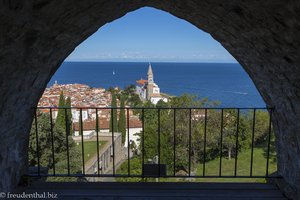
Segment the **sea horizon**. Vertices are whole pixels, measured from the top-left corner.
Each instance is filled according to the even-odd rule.
[[[187,64],[191,63],[198,64],[206,64],[210,63],[215,64],[240,64],[237,62],[231,61],[225,62],[227,61],[213,61],[215,62],[207,61],[150,61],[144,61],[134,60],[130,61],[126,60],[127,61],[119,60],[104,60],[106,61],[97,60],[93,61],[93,60],[73,60],[66,60],[62,63],[79,62],[83,62],[105,63],[150,63],[176,63],[183,64],[187,63]]]

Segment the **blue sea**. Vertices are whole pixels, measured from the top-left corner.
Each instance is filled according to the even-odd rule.
[[[207,97],[211,100],[221,102],[221,106],[226,107],[264,107],[265,103],[248,75],[240,65],[236,63],[151,63],[154,75],[154,80],[161,90],[161,92],[177,96],[186,93],[196,95],[200,98]],[[137,62],[64,62],[47,85],[50,86],[56,81],[60,84],[80,83],[88,85],[92,87],[100,87],[107,88],[116,86],[123,88],[128,85],[133,84],[140,78],[147,79],[147,72],[149,63]]]

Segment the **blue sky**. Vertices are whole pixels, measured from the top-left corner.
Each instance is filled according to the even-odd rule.
[[[69,61],[124,61],[161,62],[237,62],[223,47],[208,34],[200,30],[191,24],[172,15],[163,11],[146,7],[129,13],[121,18],[114,21],[103,26],[99,30],[78,46],[66,60]]]

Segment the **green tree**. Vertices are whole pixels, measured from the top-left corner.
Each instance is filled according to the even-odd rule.
[[[195,96],[188,95],[184,95],[179,97],[172,97],[168,103],[161,101],[160,100],[156,106],[157,109],[149,109],[145,108],[144,114],[145,126],[144,140],[145,154],[145,159],[151,159],[160,153],[160,162],[168,165],[168,171],[173,171],[173,162],[174,152],[173,148],[174,144],[174,110],[165,109],[168,107],[181,108],[176,110],[175,123],[176,157],[175,162],[175,170],[184,169],[188,169],[189,157],[189,148],[191,148],[191,158],[194,163],[198,162],[203,151],[203,140],[200,140],[200,131],[203,126],[199,126],[199,124],[193,116],[200,116],[202,110],[192,109],[190,111],[189,107],[201,107],[212,103],[205,99],[198,100]],[[190,145],[189,123],[190,117],[192,122],[191,133],[191,147]],[[150,102],[146,102],[143,107],[154,107],[154,105]],[[160,148],[158,148],[158,142],[160,142]],[[139,112],[140,117],[143,116]],[[159,115],[159,121],[157,120]],[[157,126],[159,122],[160,126]]]
[[[136,89],[135,85],[130,85],[126,87],[125,87],[123,91],[122,90],[122,94],[125,99],[127,105],[134,107],[142,105],[142,102],[138,94],[136,94]]]
[[[113,93],[115,92],[115,89],[114,88],[110,86],[107,90],[108,92]]]
[[[80,110],[79,117],[78,125],[79,135],[83,135],[83,121],[82,110]]]
[[[66,164],[67,156],[67,146],[69,150],[70,171],[73,173],[79,173],[81,169],[80,166],[80,152],[76,148],[75,143],[70,135],[68,138],[68,143],[65,131],[60,125],[56,125],[51,129],[50,114],[39,113],[37,123],[37,128],[38,130],[36,134],[35,121],[33,122],[32,127],[30,132],[29,149],[29,166],[38,166],[38,156],[40,166],[48,167],[50,171],[55,165],[56,173],[66,173],[67,167],[67,162]],[[54,154],[54,162],[53,159],[53,152]],[[36,144],[38,140],[38,145]],[[38,135],[38,137],[35,136]]]
[[[196,164],[198,162],[203,162],[204,154],[203,150],[204,144],[204,117],[200,117],[204,115],[204,110],[200,109],[188,109],[191,108],[200,108],[204,107],[215,106],[219,103],[210,101],[206,98],[200,99],[197,96],[186,94],[178,97],[174,97],[170,99],[170,106],[176,108],[188,108],[186,109],[176,109],[176,119],[175,123],[176,133],[175,131],[176,139],[176,155],[177,159],[176,161],[177,169],[187,169],[188,163],[189,152],[190,150],[192,164]],[[206,148],[206,160],[209,159],[209,155],[214,153],[215,146],[209,146],[208,144],[215,144],[215,134],[209,134],[207,129],[206,140],[206,144],[208,148]],[[191,138],[191,144],[188,142]],[[189,127],[191,123],[191,128]]]
[[[112,109],[111,113],[110,122],[110,126],[109,130],[110,132],[115,131],[113,132],[118,132],[117,116],[117,109]],[[116,108],[117,106],[116,94],[114,93],[112,93],[112,99],[111,106],[112,108]]]
[[[238,114],[236,109],[223,109],[223,122],[222,131],[221,128],[222,114],[221,110],[214,109],[212,110],[208,110],[207,115],[207,152],[206,161],[214,159],[220,155],[220,153],[225,154],[229,160],[235,155],[236,150],[240,151],[243,148],[248,148],[251,141],[250,134],[249,130],[250,130],[248,115],[247,113],[240,112],[239,123],[237,120],[237,114]],[[221,150],[221,132],[222,134],[222,153]],[[239,124],[239,128],[237,133],[237,122]],[[236,139],[238,139],[238,146],[236,146]],[[238,138],[235,137],[238,133]]]
[[[118,131],[122,133],[122,143],[124,143],[126,138],[126,124],[125,109],[121,109],[125,107],[124,97],[122,95],[120,98],[120,108],[121,106],[120,112],[118,124]]]
[[[66,123],[68,127],[68,130],[70,130],[70,135],[74,134],[73,133],[73,129],[72,116],[71,101],[70,97],[68,97],[65,103],[65,107],[68,108],[66,113],[67,115],[67,123]]]
[[[254,139],[256,144],[266,143],[267,139],[268,139],[269,129],[269,114],[267,111],[261,110],[256,110],[255,123],[255,132]],[[252,112],[251,115],[253,114]]]
[[[131,84],[127,86],[126,86],[123,91],[124,95],[131,96],[129,95],[135,94],[136,90],[136,89],[135,85]]]
[[[38,164],[37,153],[38,151],[41,166],[46,166],[50,168],[53,166],[53,160],[51,160],[52,156],[52,139],[50,121],[50,115],[46,114],[40,113],[37,119],[38,119],[37,123],[38,143],[38,150],[37,147],[37,141],[36,132],[35,121],[33,122],[30,133],[29,148],[29,164],[30,166],[34,166]],[[54,126],[53,129],[53,136],[55,141],[54,152],[61,152],[65,150],[66,150],[64,143],[64,130],[59,126]],[[54,162],[55,163],[57,163],[57,158]]]
[[[65,129],[66,128],[65,123],[66,125],[65,120],[65,109],[62,108],[65,107],[65,98],[63,92],[63,90],[60,94],[59,102],[58,107],[59,107],[57,116],[56,120],[55,125],[62,127]]]
[[[69,161],[70,173],[75,174],[81,173],[82,168],[82,160],[81,151],[78,150],[78,148],[76,148],[76,144],[74,140],[73,140],[71,136],[68,137],[69,157]],[[61,174],[68,173],[68,168],[67,155],[68,157],[67,151],[63,151],[57,155],[58,159],[58,161],[55,167],[56,167],[56,172]],[[58,177],[54,180],[67,180],[69,179],[65,178]]]
[[[237,130],[237,113],[235,110],[231,109],[227,109],[223,111],[223,118],[222,137],[223,147],[222,151],[227,151],[227,155],[229,160],[231,159],[233,152],[237,147],[236,146],[236,142],[237,136],[236,138]]]

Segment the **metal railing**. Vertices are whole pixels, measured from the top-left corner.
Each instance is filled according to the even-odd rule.
[[[28,176],[81,177],[138,177],[143,178],[147,177],[182,178],[277,178],[280,177],[270,173],[270,165],[271,149],[274,149],[272,125],[272,118],[273,108],[211,108],[179,107],[175,108],[139,107],[70,107],[37,107],[35,114],[33,125],[35,133],[35,155],[36,163],[34,164],[37,170],[28,174]],[[107,117],[113,119],[116,111],[124,110],[126,114],[126,137],[127,149],[121,141],[121,134],[114,130],[115,124],[115,120],[110,120],[111,132],[106,133],[106,138],[110,137],[107,143],[107,150],[105,154],[100,149],[99,144],[101,137],[104,133],[100,124],[101,120],[100,113],[105,110]],[[63,110],[65,125],[64,129],[66,149],[61,153],[66,154],[66,167],[67,173],[57,172],[57,153],[55,149],[56,142],[55,139],[55,115],[59,110]],[[68,111],[75,110],[79,113],[79,119],[77,120],[78,128],[81,146],[81,164],[77,162],[76,165],[80,165],[80,172],[72,173],[70,167],[71,163],[70,146],[73,124],[68,117]],[[51,166],[46,173],[42,172],[41,165],[39,125],[39,118],[43,113],[48,113],[50,129],[47,137],[51,143],[48,147],[51,152],[51,157],[48,155],[49,162]],[[96,142],[96,154],[89,167],[87,165],[85,155],[85,142],[91,139],[84,139],[84,124],[88,122],[83,120],[83,112],[88,110],[95,114],[93,118],[95,122],[93,141]],[[131,128],[130,119],[133,115],[129,113],[134,111],[140,123],[138,128],[140,129],[139,138],[138,155],[131,156],[133,153],[131,146],[132,145],[130,132]],[[248,146],[250,151],[249,174],[239,173],[238,166],[240,153],[245,151],[243,145],[248,140]],[[253,170],[255,155],[256,145],[264,149],[265,162],[258,165],[264,165],[264,173],[257,175]],[[155,144],[149,143],[153,146],[157,145],[155,157],[158,161],[150,163],[145,160],[150,157],[147,153],[145,134],[150,135],[156,139]],[[232,174],[227,173],[223,174],[223,163],[226,156],[224,152],[229,153],[233,155],[234,163],[232,166]],[[167,126],[169,132],[167,138],[168,142],[169,155],[162,155],[162,151],[165,146],[166,138],[162,142],[165,126]],[[131,161],[136,157],[140,162],[140,174],[132,173],[132,166]],[[211,160],[218,164],[217,173],[212,174],[207,172],[210,166]],[[258,122],[257,116],[258,112],[263,112],[269,117],[262,122]],[[256,132],[261,131],[256,129],[258,125],[264,127],[263,134],[258,137]],[[147,128],[149,120],[156,129],[149,132]],[[178,146],[186,146],[187,152],[178,152]],[[231,150],[225,149],[227,140],[230,136],[230,140]],[[118,173],[120,166],[127,168],[127,172]],[[180,165],[177,163],[185,157],[186,160]],[[184,175],[176,173],[181,170],[187,173]],[[196,152],[192,146],[199,145]],[[107,170],[103,169],[103,162]],[[182,154],[179,160],[178,153]],[[109,155],[110,157],[111,162],[107,160]],[[247,120],[248,124],[241,120]],[[110,148],[110,155],[107,153]],[[198,173],[193,172],[193,168]],[[88,169],[97,169],[92,171]]]

